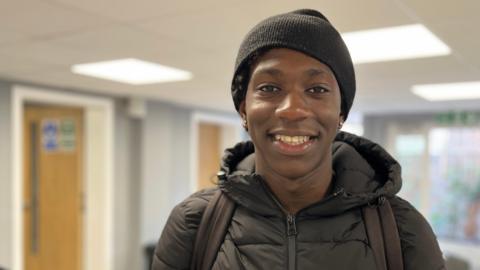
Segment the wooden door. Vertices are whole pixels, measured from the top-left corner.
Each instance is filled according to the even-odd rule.
[[[24,265],[26,270],[82,270],[82,200],[83,188],[82,184],[83,158],[83,109],[74,108],[26,105],[24,112],[24,165],[24,217]]]
[[[215,124],[203,123],[199,123],[198,160],[199,167],[198,178],[198,189],[202,189],[208,187],[214,186],[217,180],[216,175],[219,170],[220,166],[220,156],[221,134],[221,126]]]

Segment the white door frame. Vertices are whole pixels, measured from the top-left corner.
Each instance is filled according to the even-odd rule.
[[[113,270],[113,193],[113,156],[114,103],[112,99],[88,96],[79,94],[62,92],[39,88],[14,85],[12,93],[12,110],[11,135],[13,148],[12,155],[12,174],[13,178],[12,191],[13,204],[12,219],[13,240],[12,245],[12,270],[24,270],[23,237],[23,198],[22,194],[23,188],[23,117],[24,105],[29,102],[57,105],[82,107],[84,109],[85,133],[84,185],[86,193],[83,233],[83,270],[89,270],[100,269]]]

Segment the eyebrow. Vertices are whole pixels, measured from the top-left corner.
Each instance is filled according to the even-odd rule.
[[[312,68],[308,70],[305,73],[310,77],[321,76],[325,76],[326,74],[326,72],[325,71],[314,68]]]
[[[276,77],[278,77],[284,74],[283,73],[281,70],[274,68],[264,68],[255,72],[255,74],[259,75],[262,74],[267,74]]]
[[[284,74],[281,69],[273,68],[268,68],[268,67],[256,71],[255,74],[258,75],[266,74],[275,77],[280,77]],[[327,75],[327,73],[323,70],[316,68],[311,68],[307,70],[303,73],[305,74],[310,78],[320,76],[318,77],[323,77]]]

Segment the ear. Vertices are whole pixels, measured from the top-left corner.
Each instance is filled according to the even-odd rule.
[[[340,130],[342,127],[344,123],[345,119],[344,115],[342,114],[344,113],[340,113],[339,118],[338,126],[338,130]]]
[[[246,120],[246,109],[245,100],[243,100],[240,104],[239,109],[239,113],[242,119],[245,120]]]

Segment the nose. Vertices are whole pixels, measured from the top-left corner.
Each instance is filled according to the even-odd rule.
[[[276,115],[281,119],[292,121],[299,121],[305,119],[311,115],[311,111],[309,103],[303,95],[302,97],[302,93],[295,92],[291,92],[286,94],[276,110]]]

